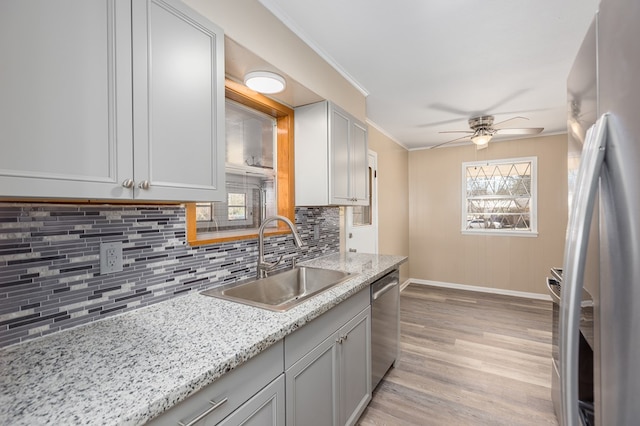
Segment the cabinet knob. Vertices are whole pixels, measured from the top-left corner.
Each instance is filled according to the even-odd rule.
[[[150,188],[150,183],[148,180],[144,180],[138,184],[138,186],[140,189],[147,190]]]
[[[122,184],[123,187],[126,188],[130,189],[134,187],[135,183],[132,179],[127,179],[123,181]]]

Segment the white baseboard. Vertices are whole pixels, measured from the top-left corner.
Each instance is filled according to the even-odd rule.
[[[407,279],[405,282],[400,285],[400,291],[403,291],[412,281],[411,279]]]
[[[487,287],[476,286],[443,282],[417,279],[408,279],[401,287],[401,291],[410,283],[439,287],[470,291],[513,296],[539,300],[552,301],[550,295],[546,294],[533,293]]]

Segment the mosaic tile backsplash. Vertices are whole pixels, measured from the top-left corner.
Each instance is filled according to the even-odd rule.
[[[6,346],[120,313],[133,310],[183,294],[252,277],[256,275],[257,239],[194,247],[186,244],[185,211],[183,206],[134,206],[26,204],[0,203],[0,347]],[[283,267],[290,267],[293,258],[306,260],[339,251],[339,208],[304,208],[296,208],[296,226],[305,244],[301,250],[296,248],[290,235],[265,238],[265,258],[269,261],[283,254]],[[100,275],[100,246],[101,242],[123,242],[123,272]]]

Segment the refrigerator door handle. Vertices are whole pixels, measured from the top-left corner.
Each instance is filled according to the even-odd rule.
[[[593,215],[595,195],[598,187],[600,174],[604,159],[607,140],[607,128],[608,114],[603,114],[587,133],[577,178],[576,190],[570,215],[565,244],[560,319],[560,371],[562,411],[562,425],[567,426],[579,425],[578,400],[578,358],[580,307],[590,226]]]

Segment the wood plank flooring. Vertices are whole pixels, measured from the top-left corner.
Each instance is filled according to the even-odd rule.
[[[411,284],[401,294],[401,355],[396,367],[391,369],[375,391],[371,402],[359,421],[362,426],[381,425],[557,425],[550,396],[551,374],[551,302]]]

